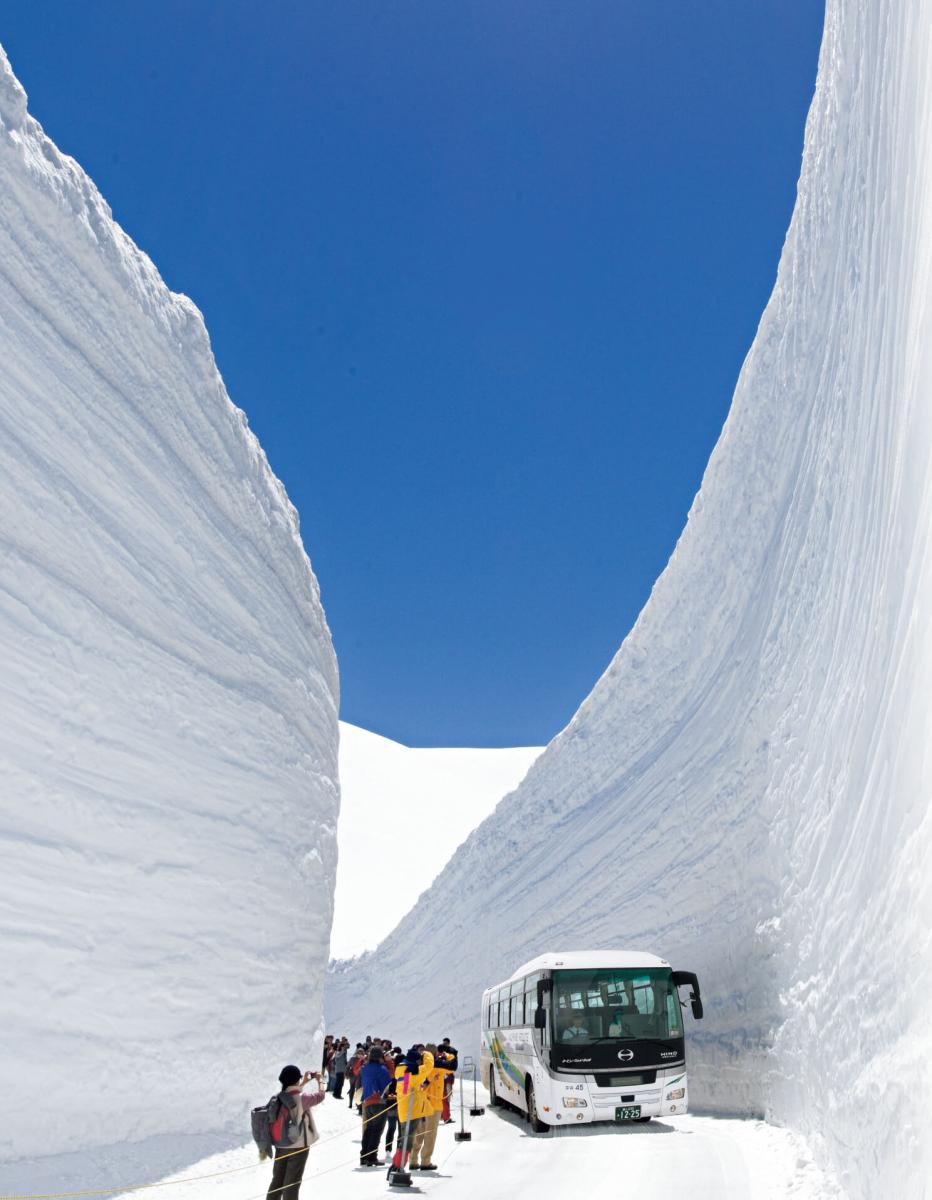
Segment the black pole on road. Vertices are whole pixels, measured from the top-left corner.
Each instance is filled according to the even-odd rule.
[[[470,1115],[474,1117],[484,1115],[486,1109],[482,1106],[478,1106],[477,1097],[477,1069],[474,1063],[473,1068],[473,1082],[474,1086],[473,1105],[470,1110]]]
[[[462,1072],[460,1072],[460,1101],[461,1123],[461,1130],[454,1133],[454,1139],[456,1142],[471,1141],[472,1133],[465,1130],[465,1108],[463,1096],[463,1083],[464,1077]]]
[[[389,1187],[412,1187],[412,1180],[410,1172],[405,1169],[409,1132],[413,1102],[413,1095],[409,1094],[407,1112],[402,1140],[399,1169],[391,1165],[387,1174]],[[403,1082],[407,1085],[410,1076],[406,1076]],[[397,1101],[397,1089],[396,1091],[396,1103]]]

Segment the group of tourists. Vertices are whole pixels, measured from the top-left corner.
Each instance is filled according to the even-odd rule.
[[[276,1156],[267,1200],[297,1200],[309,1148],[319,1138],[311,1111],[329,1095],[340,1101],[345,1085],[350,1109],[355,1105],[362,1122],[361,1168],[383,1167],[389,1159],[392,1170],[435,1171],[434,1152],[440,1124],[451,1124],[450,1098],[459,1058],[448,1037],[438,1043],[416,1044],[405,1051],[389,1039],[368,1037],[351,1051],[347,1037],[326,1036],[320,1072],[301,1072],[297,1066],[286,1066],[279,1075],[281,1091],[269,1106],[269,1139]],[[304,1091],[313,1080],[317,1082],[317,1091]],[[384,1157],[380,1157],[384,1138]]]
[[[416,1044],[406,1052],[390,1039],[367,1036],[350,1054],[348,1038],[328,1035],[324,1044],[322,1068],[327,1074],[327,1089],[338,1100],[346,1083],[349,1107],[355,1105],[362,1118],[363,1127],[360,1165],[364,1167],[382,1166],[390,1156],[393,1168],[406,1167],[411,1170],[432,1171],[437,1167],[432,1161],[439,1125],[451,1122],[449,1106],[453,1077],[458,1065],[457,1052],[446,1037],[438,1044]],[[386,1158],[379,1158],[384,1133]],[[403,1144],[406,1123],[408,1144],[406,1153]]]

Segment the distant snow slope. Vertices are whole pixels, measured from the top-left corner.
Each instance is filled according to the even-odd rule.
[[[504,796],[518,785],[540,752],[540,747],[507,749],[411,748],[341,721],[339,758],[341,790],[339,854],[331,947],[332,957],[348,957],[374,947],[397,923],[441,870],[449,857]],[[371,882],[399,851],[407,855],[406,871],[392,874],[391,885],[379,888],[379,904],[372,906]]]
[[[250,1090],[272,1062],[305,1050],[319,1018],[330,925],[337,812],[337,672],[331,641],[294,510],[218,374],[201,316],[191,302],[168,291],[154,267],[114,222],[104,201],[78,165],[58,152],[26,110],[26,98],[0,51],[0,854],[0,1039],[0,1160],[235,1123],[241,1132]]]
[[[375,1026],[402,1038],[452,1029],[463,1046],[476,1047],[479,992],[541,949],[642,946],[698,972],[705,983],[706,1021],[690,1027],[693,1102],[737,1114],[763,1112],[809,1136],[820,1160],[837,1170],[852,1198],[919,1197],[932,1177],[932,1032],[932,870],[932,268],[932,6],[909,0],[829,0],[817,87],[808,122],[798,200],[774,291],[737,384],[733,407],[674,555],[620,652],[567,728],[532,767],[523,785],[481,827],[377,953],[331,973],[327,1022],[357,1032]]]

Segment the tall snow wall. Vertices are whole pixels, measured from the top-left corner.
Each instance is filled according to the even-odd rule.
[[[248,1102],[267,1095],[283,1060],[303,1061],[320,1017],[331,915],[337,810],[337,672],[331,641],[294,509],[218,375],[201,315],[190,301],[168,290],[151,262],[125,235],[81,167],[58,151],[27,112],[25,95],[0,50],[0,838],[0,944],[4,956],[0,997],[0,1159],[22,1158],[235,1124],[241,1139]],[[101,1156],[74,1167],[74,1186],[101,1186]],[[34,1166],[5,1181],[36,1182]]]
[[[448,1034],[475,1049],[480,992],[541,950],[639,946],[701,974],[706,1021],[689,1025],[693,1107],[766,1116],[808,1135],[821,1162],[837,1172],[852,1197],[920,1196],[932,1175],[931,1001],[932,705],[932,276],[932,7],[917,0],[829,0],[815,96],[808,121],[797,202],[774,289],[737,384],[731,411],[676,549],[631,633],[589,697],[513,794],[474,833],[396,931],[371,956],[331,965],[327,1005],[330,1029],[426,1039]]]

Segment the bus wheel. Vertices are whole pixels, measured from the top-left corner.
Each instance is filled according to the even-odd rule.
[[[528,1118],[529,1124],[533,1132],[539,1133],[548,1132],[550,1127],[539,1119],[536,1106],[536,1101],[532,1082],[529,1078],[526,1083],[526,1098]]]
[[[497,1093],[495,1081],[494,1066],[489,1070],[489,1089],[490,1107],[501,1107],[503,1102]]]

